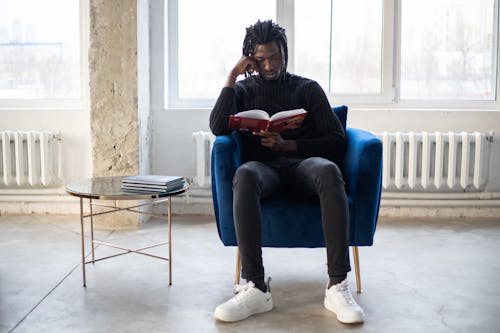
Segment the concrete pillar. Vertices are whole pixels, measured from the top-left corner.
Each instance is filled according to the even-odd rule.
[[[93,177],[137,174],[139,170],[139,132],[137,82],[137,5],[136,0],[90,0],[90,27],[89,62],[91,125],[91,136]],[[139,226],[139,220],[137,215],[130,213],[115,213],[101,216],[96,222],[97,227],[104,228],[130,228]]]

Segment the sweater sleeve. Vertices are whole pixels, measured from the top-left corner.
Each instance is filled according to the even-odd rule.
[[[235,89],[228,87],[224,87],[221,92],[210,114],[209,125],[211,130],[214,135],[222,135],[227,134],[230,132],[228,128],[229,119],[229,115],[237,113],[236,98]]]
[[[318,83],[313,81],[304,94],[305,101],[309,109],[316,135],[312,137],[308,138],[297,139],[297,152],[304,156],[321,156],[337,162],[342,161],[346,148],[346,134],[340,121],[331,109],[329,102],[323,90]]]

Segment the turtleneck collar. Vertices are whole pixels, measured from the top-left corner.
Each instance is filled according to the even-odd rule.
[[[275,86],[284,82],[286,78],[287,78],[291,75],[287,72],[285,72],[285,73],[275,80],[268,80],[259,74],[255,75],[254,77],[257,83],[264,86]]]

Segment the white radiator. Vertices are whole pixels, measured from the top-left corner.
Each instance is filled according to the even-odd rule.
[[[59,184],[62,178],[61,171],[61,141],[60,136],[49,132],[35,131],[0,131],[0,187],[44,187]]]
[[[439,190],[452,191],[479,190],[485,183],[487,178],[490,143],[493,136],[477,132],[436,132],[432,133],[426,132],[401,132],[389,133],[385,132],[376,135],[383,141],[383,176],[382,181],[384,189],[393,190]]]
[[[191,133],[195,143],[196,161],[196,176],[194,179],[195,184],[201,187],[209,187],[211,183],[211,177],[210,173],[211,163],[211,152],[213,144],[215,137],[211,132],[203,131],[199,131]]]
[[[382,184],[384,190],[405,191],[405,190],[448,191],[480,190],[487,180],[490,143],[493,135],[476,132],[418,132],[396,132],[390,133],[384,132],[376,135],[383,141],[383,173]],[[210,155],[214,139],[213,133],[204,131],[192,132],[195,143],[196,159],[196,176],[194,182],[200,186],[210,186]]]

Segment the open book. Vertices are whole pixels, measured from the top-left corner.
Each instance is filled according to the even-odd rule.
[[[229,123],[229,130],[243,130],[256,132],[262,130],[273,132],[280,132],[287,129],[300,127],[307,114],[307,111],[303,109],[296,109],[292,110],[287,110],[279,112],[270,117],[266,111],[260,110],[253,110],[243,111],[230,116]]]

